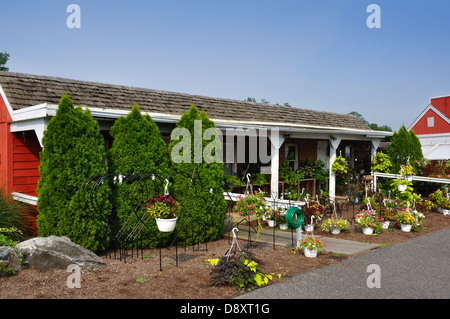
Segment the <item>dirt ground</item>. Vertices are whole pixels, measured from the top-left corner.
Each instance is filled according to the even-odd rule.
[[[69,288],[67,284],[70,274],[66,270],[56,269],[45,272],[29,269],[25,269],[13,276],[0,278],[0,299],[224,299],[239,295],[246,292],[236,287],[223,286],[219,287],[210,286],[210,272],[213,266],[205,260],[222,257],[230,247],[230,241],[225,238],[218,241],[207,243],[207,251],[204,244],[198,247],[178,248],[178,267],[176,266],[175,249],[162,249],[162,271],[160,271],[159,249],[144,250],[143,257],[128,258],[126,263],[117,259],[104,257],[106,266],[98,270],[83,270],[81,274],[81,288]],[[320,254],[315,259],[307,258],[301,253],[294,254],[290,248],[278,246],[274,249],[271,244],[259,243],[252,250],[263,263],[263,272],[276,274],[270,284],[286,280],[290,277],[316,269],[338,263],[353,256],[335,254],[328,252]],[[354,227],[337,235],[322,233],[317,226],[314,235],[319,236],[335,236],[339,238],[370,243],[395,244],[419,236],[425,236],[435,230],[450,227],[450,217],[437,213],[427,213],[422,231],[416,232],[404,233],[394,224],[391,230],[375,236],[363,235],[360,228]],[[245,242],[239,241],[240,248],[246,247]]]

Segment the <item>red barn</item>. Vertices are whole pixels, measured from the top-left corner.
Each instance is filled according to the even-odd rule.
[[[430,103],[415,120],[407,130],[413,130],[418,137],[422,144],[422,150],[425,158],[432,160],[450,160],[450,96],[442,97],[432,98]]]

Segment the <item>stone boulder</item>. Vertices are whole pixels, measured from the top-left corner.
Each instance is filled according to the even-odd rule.
[[[75,264],[83,269],[98,269],[103,267],[106,265],[104,261],[94,253],[83,247],[72,242],[69,238],[65,237],[49,236],[51,237],[38,237],[27,240],[20,243],[16,246],[22,253],[25,264],[31,268],[46,271],[54,268],[63,269],[67,269],[68,265]]]
[[[19,255],[13,248],[6,246],[1,246],[0,249],[0,277],[15,274],[20,271],[22,267],[21,264]]]

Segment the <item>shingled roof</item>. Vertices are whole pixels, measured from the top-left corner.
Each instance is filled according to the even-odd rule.
[[[7,72],[0,72],[0,84],[13,110],[24,108],[45,103],[58,104],[63,94],[68,93],[76,105],[108,109],[131,110],[132,104],[137,103],[141,111],[180,116],[194,103],[199,110],[204,110],[211,119],[220,120],[236,119],[241,121],[291,124],[308,127],[312,126],[371,131],[369,127],[355,117],[350,115],[319,111],[293,107],[289,107],[221,98],[217,98],[141,88],[92,82],[74,80],[56,77]]]

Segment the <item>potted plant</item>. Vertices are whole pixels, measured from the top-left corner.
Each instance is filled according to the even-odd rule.
[[[430,195],[431,198],[434,202],[437,207],[438,212],[443,214],[446,215],[450,215],[450,203],[449,194],[445,188],[444,191],[440,189],[438,189]]]
[[[322,226],[322,230],[328,233],[336,234],[340,234],[341,230],[349,229],[350,225],[349,221],[348,221],[344,219],[337,219],[331,218],[323,222]]]
[[[307,206],[302,209],[304,212],[305,216],[305,220],[310,219],[313,215],[314,217],[314,222],[317,223],[322,220],[322,217],[325,212],[325,207],[317,202],[315,201],[309,201],[311,202],[307,202]]]
[[[403,177],[408,181],[412,181],[412,177],[415,173],[415,171],[413,167],[409,164],[408,164],[404,166],[401,166],[401,170],[400,172],[402,177]]]
[[[262,192],[254,191],[255,192],[246,196],[239,195],[235,206],[234,207],[233,211],[242,217],[250,216],[254,216],[261,217],[264,213],[268,211],[268,207],[266,205],[266,200]]]
[[[277,224],[277,219],[279,219],[279,214],[277,211],[273,210],[268,210],[264,215],[269,227],[275,227]]]
[[[381,233],[383,228],[381,222],[385,221],[384,220],[383,218],[379,218],[375,213],[369,210],[364,210],[357,214],[357,215],[355,219],[356,223],[363,229],[363,233],[367,235],[377,234]]]
[[[180,207],[178,202],[169,194],[164,195],[157,195],[149,199],[143,204],[148,213],[150,217],[154,217],[158,228],[161,232],[170,232],[174,230],[176,225],[177,217],[180,211]]]
[[[412,227],[412,225],[416,223],[416,219],[415,218],[409,209],[404,209],[396,215],[396,219],[399,224],[400,222],[401,227],[401,230],[405,232],[410,232]]]
[[[306,237],[300,240],[299,239],[299,243],[298,248],[304,250],[304,255],[309,258],[313,258],[317,257],[317,254],[324,251],[324,248],[327,246],[320,240],[319,236],[316,240],[313,235],[312,237]]]
[[[279,225],[280,229],[282,230],[286,230],[288,229],[288,225],[287,225],[285,216],[286,212],[285,210],[279,210],[275,220],[276,224]]]

